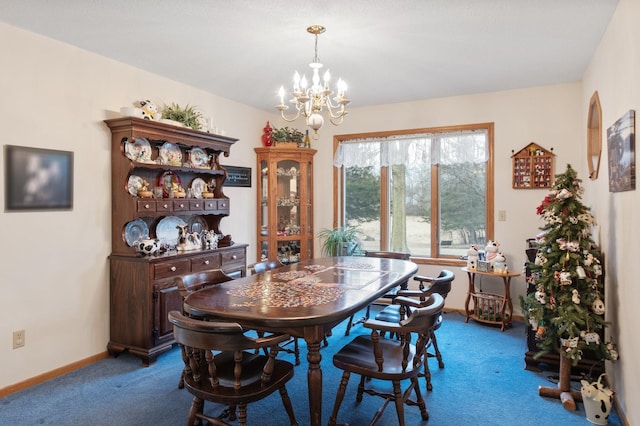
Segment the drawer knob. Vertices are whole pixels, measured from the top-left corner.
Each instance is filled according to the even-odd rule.
[[[178,269],[174,266],[173,266],[169,269],[173,272],[174,272]]]
[[[168,204],[164,204],[163,207],[163,208],[167,209],[169,207]]]
[[[205,260],[204,263],[205,265],[209,265],[210,263],[210,261],[209,260]]]
[[[225,203],[221,203],[221,207],[226,207],[226,204]]]
[[[150,207],[150,205],[149,204],[145,204],[144,207],[145,209],[149,209]]]
[[[232,255],[232,259],[236,260],[237,259],[237,255]]]
[[[180,208],[184,208],[184,204],[180,204],[179,206]]]
[[[195,206],[197,208],[201,207],[199,205],[199,204],[196,203]]]

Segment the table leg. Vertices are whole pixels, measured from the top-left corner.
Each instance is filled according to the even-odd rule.
[[[320,364],[322,358],[320,353],[320,349],[322,337],[314,337],[310,338],[305,336],[308,350],[307,359],[309,364],[307,376],[308,384],[308,390],[310,417],[310,424],[313,426],[320,426],[322,423],[321,417],[322,413],[322,372]]]
[[[501,315],[502,313],[502,324],[501,331],[504,331],[506,325],[511,325],[512,321],[513,310],[513,306],[510,294],[510,283],[511,277],[503,277],[504,285],[505,289],[504,290],[504,298],[502,310]],[[508,306],[508,320],[505,314]]]
[[[471,272],[467,272],[468,276],[469,285],[467,294],[465,302],[465,313],[466,317],[465,319],[465,323],[467,323],[470,317],[470,314],[469,305],[472,293],[475,291],[474,284],[474,276]]]

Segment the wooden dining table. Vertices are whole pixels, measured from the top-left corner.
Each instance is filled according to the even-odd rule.
[[[320,345],[325,336],[338,324],[417,273],[417,266],[414,262],[392,259],[345,256],[307,260],[262,273],[237,279],[199,290],[189,295],[184,302],[185,311],[195,316],[236,322],[249,329],[270,332],[285,333],[295,337],[304,338],[307,344],[308,371],[307,376],[310,418],[310,425],[322,425],[322,378]]]

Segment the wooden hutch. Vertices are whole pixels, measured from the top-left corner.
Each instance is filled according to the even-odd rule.
[[[246,274],[246,244],[234,244],[228,234],[221,239],[217,249],[176,251],[177,231],[176,224],[186,224],[190,233],[212,230],[221,235],[220,221],[230,213],[230,201],[223,191],[227,171],[219,164],[219,155],[229,156],[230,146],[238,140],[154,121],[130,117],[105,120],[112,133],[111,151],[112,231],[111,236],[112,252],[110,256],[110,338],[108,350],[112,356],[127,350],[140,357],[146,365],[155,360],[159,353],[170,348],[174,342],[172,328],[167,318],[168,311],[182,309],[182,300],[174,281],[175,276],[219,268],[231,275],[242,276]],[[157,237],[163,247],[156,255],[142,255],[136,248],[136,240]],[[182,185],[192,198],[173,198],[171,184]],[[143,181],[156,191],[155,196],[142,198],[137,191]]]

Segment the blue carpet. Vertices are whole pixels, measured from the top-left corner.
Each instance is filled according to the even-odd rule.
[[[534,373],[524,369],[525,330],[521,322],[503,332],[496,328],[471,321],[465,325],[463,315],[448,312],[438,334],[438,340],[446,367],[439,370],[436,359],[429,359],[429,365],[432,373],[433,391],[425,394],[430,418],[426,423],[421,420],[417,407],[405,407],[407,425],[479,425],[553,426],[591,425],[586,419],[583,403],[573,412],[565,410],[559,400],[538,397],[538,386],[555,386],[552,372]],[[179,351],[175,348],[159,356],[158,361],[148,368],[143,368],[138,358],[127,354],[105,360],[23,391],[0,399],[0,425],[184,425],[192,397],[187,391],[177,389],[178,378],[183,366]],[[350,337],[344,337],[344,323],[334,329],[327,348],[322,347],[324,381],[323,422],[328,421],[341,375],[331,364],[332,354],[356,335],[366,333],[363,327],[355,325]],[[367,425],[381,403],[381,399],[365,395],[362,404],[355,403],[356,375],[352,377],[337,420],[354,426]],[[248,406],[249,425],[288,425],[278,393]],[[288,390],[293,402],[296,416],[301,426],[309,424],[306,379],[306,347],[301,339],[302,364],[295,369],[296,376],[288,383]],[[397,425],[394,406],[389,405],[378,425]],[[622,422],[614,411],[608,420],[610,425],[621,426]],[[221,407],[210,404],[205,410],[216,414]],[[293,360],[293,355],[281,353],[281,358]],[[573,387],[578,391],[581,384],[574,382]]]

